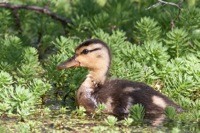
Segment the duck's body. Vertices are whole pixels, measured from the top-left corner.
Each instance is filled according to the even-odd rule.
[[[78,90],[76,99],[79,106],[84,106],[87,112],[93,112],[96,108],[98,103],[104,103],[106,107],[105,113],[112,114],[120,118],[126,117],[129,113],[129,109],[132,105],[137,104],[142,104],[145,109],[146,116],[153,114],[159,115],[164,113],[167,106],[172,106],[179,112],[183,111],[180,107],[168,98],[152,88],[147,85],[143,83],[117,79],[113,80],[107,80],[107,75],[109,68],[111,60],[110,52],[108,47],[105,43],[100,40],[96,39],[91,39],[79,45],[76,49],[76,54],[70,59],[60,64],[58,67],[59,71],[61,69],[73,67],[78,66],[86,67],[89,69],[89,73],[86,78],[84,82],[83,82]]]

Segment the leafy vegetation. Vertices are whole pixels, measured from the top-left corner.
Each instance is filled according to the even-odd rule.
[[[167,119],[174,120],[176,115],[177,115],[175,108],[171,106],[168,106],[165,111],[165,115],[169,118]]]
[[[133,105],[130,109],[130,115],[132,116],[130,116],[133,120],[135,123],[139,123],[143,122],[144,116],[145,116],[145,112],[144,107],[140,104],[137,104]]]
[[[54,0],[50,1],[42,0],[9,0],[9,4],[28,5],[43,7],[70,21],[64,22],[37,11],[22,9],[9,9],[0,7],[0,99],[0,132],[42,132],[47,131],[96,132],[158,132],[199,132],[200,114],[200,12],[200,1],[194,0],[187,0],[182,2],[181,10],[175,6],[168,4],[158,5],[156,0],[74,0]],[[185,112],[178,114],[170,107],[166,109],[165,113],[170,121],[166,121],[160,128],[153,128],[145,124],[143,120],[144,115],[142,106],[136,105],[131,108],[131,115],[123,121],[119,121],[114,117],[102,113],[105,108],[103,104],[100,104],[95,112],[91,117],[86,115],[84,108],[76,108],[75,99],[75,94],[77,89],[85,77],[87,70],[83,68],[79,68],[62,71],[56,71],[57,64],[66,59],[72,55],[76,46],[80,43],[89,38],[99,38],[106,42],[111,48],[113,61],[110,70],[110,78],[120,78],[144,82],[171,98],[178,104],[184,108]],[[181,0],[169,0],[177,5]],[[141,124],[135,126],[137,122]]]

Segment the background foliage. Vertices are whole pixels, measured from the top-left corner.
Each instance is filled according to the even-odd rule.
[[[71,110],[75,109],[74,97],[77,88],[84,79],[87,72],[84,68],[80,68],[58,71],[56,69],[57,64],[71,56],[74,51],[74,47],[83,41],[89,38],[98,38],[108,43],[111,49],[113,61],[110,71],[110,78],[122,78],[131,80],[144,82],[173,99],[186,110],[186,114],[180,115],[179,120],[186,121],[194,121],[199,122],[200,112],[200,81],[200,1],[194,0],[183,1],[180,14],[178,7],[167,5],[158,6],[154,8],[146,9],[157,2],[156,0],[77,0],[54,0],[50,1],[46,0],[11,0],[6,1],[13,4],[32,5],[45,7],[63,17],[71,20],[71,23],[63,25],[60,21],[53,19],[47,15],[23,9],[17,10],[18,19],[12,9],[0,8],[0,87],[0,116],[15,114],[19,115],[21,120],[26,120],[29,115],[37,113],[41,108],[48,112],[48,108],[57,109],[63,106]],[[170,0],[170,2],[178,3],[178,0]],[[29,126],[27,130],[31,130]]]

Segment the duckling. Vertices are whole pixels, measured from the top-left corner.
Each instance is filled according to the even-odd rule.
[[[67,68],[78,67],[85,67],[89,69],[89,72],[84,81],[80,86],[77,92],[76,96],[76,100],[79,106],[83,106],[86,110],[86,111],[90,113],[94,112],[97,107],[98,103],[104,103],[106,107],[105,113],[111,114],[121,119],[128,116],[130,107],[135,104],[142,104],[144,107],[146,116],[153,119],[163,119],[164,110],[169,106],[173,106],[178,112],[182,112],[184,110],[167,97],[155,90],[149,86],[141,82],[135,82],[126,80],[116,79],[108,79],[107,77],[109,69],[111,62],[111,54],[108,45],[104,42],[98,39],[90,39],[77,46],[75,50],[75,55],[71,58],[63,62],[57,66],[57,69],[60,70]]]

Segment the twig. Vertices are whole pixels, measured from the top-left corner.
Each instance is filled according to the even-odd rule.
[[[16,30],[17,28],[19,32],[21,35],[22,30],[21,27],[20,20],[17,10],[13,9],[15,10],[12,10],[12,13],[15,20],[15,24],[16,25],[15,28],[16,26]]]
[[[158,2],[162,3],[160,4],[168,5],[175,6],[179,8],[181,7],[179,5],[172,2],[167,2],[162,0],[158,0]]]
[[[21,5],[7,3],[5,2],[0,2],[0,8],[4,8],[12,10],[24,9],[33,11],[37,13],[42,13],[47,15],[56,20],[60,21],[63,25],[64,26],[66,26],[70,23],[72,23],[71,20],[65,18],[51,11],[47,8],[45,8],[37,6]]]
[[[150,10],[149,9],[157,7],[161,5],[169,5],[178,7],[180,10],[180,8],[179,4],[176,4],[172,2],[168,2],[161,0],[157,0],[159,1],[155,4],[147,8],[146,10]]]
[[[175,25],[175,20],[176,22],[177,18],[178,20],[181,13],[181,9],[183,0],[179,0],[178,4],[178,8],[179,8],[177,16],[172,20],[171,21],[171,29],[174,29]]]
[[[155,4],[147,8],[146,10],[148,10],[152,8],[155,8],[161,5],[169,5],[177,7],[179,9],[178,12],[178,13],[175,18],[171,20],[171,28],[172,30],[175,26],[175,22],[178,18],[179,19],[180,14],[181,12],[181,8],[183,0],[179,0],[178,4],[172,2],[168,2],[161,0],[157,0],[159,1]]]

